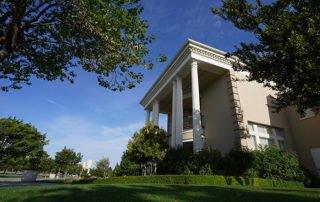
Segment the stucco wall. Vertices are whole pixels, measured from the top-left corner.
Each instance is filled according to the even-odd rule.
[[[243,111],[243,120],[246,127],[247,127],[248,121],[260,124],[276,127],[284,129],[286,145],[288,150],[294,150],[294,148],[292,140],[291,129],[287,119],[285,109],[278,113],[272,113],[273,110],[266,105],[271,103],[272,98],[270,97],[275,95],[274,91],[268,88],[263,87],[263,85],[256,82],[241,81],[237,81],[238,93],[239,93],[241,108]],[[244,75],[240,73],[236,73],[236,77],[240,79],[245,79]],[[248,138],[247,143],[250,149],[251,145]]]
[[[230,107],[230,103],[228,95],[227,86],[227,77],[224,75],[222,75],[213,83],[206,88],[201,94],[201,110],[205,127],[204,131],[206,139],[205,146],[208,147],[208,146],[214,149],[217,149],[224,154],[230,150],[234,145],[235,138],[234,134],[231,114]]]
[[[296,112],[294,106],[286,109],[288,120],[292,129],[293,133],[293,139],[295,147],[299,157],[300,162],[307,168],[315,174],[318,174],[314,163],[312,157],[310,150],[312,148],[320,148],[320,114],[313,117],[302,120],[300,120],[300,115]]]

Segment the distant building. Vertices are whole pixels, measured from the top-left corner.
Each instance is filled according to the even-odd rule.
[[[89,174],[90,170],[91,168],[92,170],[93,166],[93,160],[88,160],[88,161],[77,163],[80,165],[81,165],[84,170],[89,170],[87,171]]]
[[[245,81],[248,73],[233,71],[232,62],[238,58],[225,58],[225,52],[216,49],[189,39],[178,52],[140,102],[146,111],[146,122],[150,121],[150,114],[151,110],[153,124],[158,125],[159,121],[159,113],[168,115],[167,131],[171,134],[170,147],[184,146],[196,152],[203,149],[211,148],[220,150],[224,155],[236,144],[254,150],[260,145],[274,145],[284,150],[297,152],[301,164],[320,177],[320,113],[316,114],[311,111],[307,111],[301,115],[296,112],[294,106],[284,109],[279,113],[272,113],[272,109],[268,107],[276,93],[259,83]]]

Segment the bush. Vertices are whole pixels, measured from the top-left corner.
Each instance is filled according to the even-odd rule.
[[[275,147],[264,147],[257,151],[254,151],[255,155],[256,161],[248,173],[248,176],[253,177],[265,178],[270,179],[278,179],[290,181],[301,181],[309,185],[310,181],[306,176],[304,171],[299,164],[297,156],[294,152],[290,152],[282,151]]]
[[[225,178],[228,185],[235,185],[248,186],[252,186],[253,184],[253,179],[249,178],[245,178],[237,176],[226,176]]]
[[[215,185],[227,185],[227,184],[226,180],[224,176],[216,175],[211,176],[203,175],[188,175],[190,176],[186,176],[187,181],[186,179],[187,184],[198,184]]]
[[[170,149],[166,154],[165,158],[160,162],[159,169],[159,174],[194,174],[207,175],[218,174],[222,164],[222,160],[221,153],[216,150],[209,151],[205,150],[198,152],[194,155],[191,151],[181,147],[174,149]]]
[[[247,171],[254,166],[257,162],[256,163],[256,158],[254,152],[251,151],[246,149],[238,149],[232,148],[228,154],[224,157],[224,165],[225,169],[224,170],[225,174],[230,175],[241,176],[246,175]]]
[[[168,150],[164,158],[159,164],[158,174],[192,174],[191,168],[192,166],[192,152],[182,147],[177,147],[179,148],[172,148]]]
[[[297,157],[295,153],[283,151],[275,147],[264,147],[257,151],[252,151],[245,149],[233,149],[223,158],[219,151],[214,150],[212,151],[201,151],[195,154],[188,150],[183,148],[171,149],[168,151],[163,161],[160,162],[158,174],[196,174],[205,175],[220,174],[232,176],[241,176],[247,178],[235,177],[226,178],[229,183],[233,184],[246,185],[252,183],[245,180],[248,178],[261,178],[282,180],[291,181],[302,181],[307,187],[310,183],[311,175],[304,169],[300,166]]]
[[[185,176],[179,175],[155,175],[153,176],[131,176],[113,177],[107,178],[87,179],[75,180],[74,179],[73,184],[138,184],[142,183],[161,184],[186,184],[186,181]]]
[[[103,178],[89,179],[91,178],[77,180],[73,180],[72,184],[194,184],[217,185],[223,185],[221,186],[229,185],[233,185],[270,187],[303,187],[303,182],[297,182],[278,180],[267,179],[253,178],[248,178],[229,176],[226,177],[218,175],[209,176],[197,175],[155,175],[153,176],[129,176],[117,177]]]
[[[192,155],[192,166],[191,170],[196,174],[205,175],[219,174],[220,169],[221,170],[223,162],[221,154],[219,151],[215,150],[210,151],[206,150],[203,150]]]
[[[253,182],[252,186],[263,187],[288,187],[303,188],[304,186],[304,184],[302,182],[292,181],[277,180],[269,179],[253,178]]]

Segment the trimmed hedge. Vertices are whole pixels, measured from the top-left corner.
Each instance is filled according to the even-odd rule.
[[[188,184],[211,185],[229,185],[246,186],[269,187],[284,187],[297,188],[304,187],[304,184],[302,182],[277,180],[256,178],[247,178],[230,176],[212,175],[214,176],[206,175],[155,175],[153,176],[131,176],[115,177],[105,178],[87,179],[73,180],[71,184],[139,184],[143,183],[156,184]]]

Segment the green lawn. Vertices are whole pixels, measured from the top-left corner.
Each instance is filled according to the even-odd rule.
[[[21,202],[30,201],[34,202],[41,201],[55,201],[59,202],[86,201],[225,201],[230,202],[234,201],[238,202],[243,201],[247,202],[250,201],[270,201],[275,202],[279,201],[283,202],[286,201],[290,202],[299,201],[320,201],[320,189],[309,189],[305,188],[299,189],[272,188],[227,186],[207,186],[185,185],[156,185],[152,184],[136,185],[115,185],[89,184],[87,185],[70,185],[56,186],[22,187],[0,188],[0,201],[7,201],[12,202],[17,201]]]

